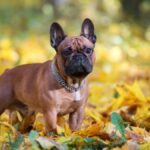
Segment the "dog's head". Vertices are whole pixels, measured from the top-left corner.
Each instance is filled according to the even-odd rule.
[[[66,36],[63,30],[59,24],[58,23],[54,23],[51,25],[50,32],[50,39],[51,45],[56,51],[56,57],[58,65],[60,65],[60,67],[65,74],[70,77],[75,78],[83,78],[89,74],[92,71],[94,62],[95,60],[94,48],[96,40],[96,36],[94,32],[94,26],[91,20],[89,19],[85,19],[82,24],[80,36],[74,36],[72,37]]]

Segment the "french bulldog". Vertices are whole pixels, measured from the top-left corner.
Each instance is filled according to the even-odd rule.
[[[51,46],[56,50],[56,54],[52,60],[49,60],[43,63],[27,64],[18,66],[12,69],[6,70],[0,77],[0,115],[7,109],[12,110],[16,110],[20,112],[25,115],[23,117],[29,117],[32,113],[27,112],[39,112],[43,114],[45,122],[46,132],[57,132],[57,120],[58,116],[69,114],[69,121],[68,119],[69,126],[73,131],[78,129],[81,125],[84,115],[84,111],[86,104],[88,96],[87,77],[92,71],[95,60],[95,56],[94,49],[96,41],[96,36],[94,32],[94,26],[91,20],[87,18],[83,21],[81,29],[81,34],[78,36],[74,36],[70,37],[65,34],[61,26],[57,23],[53,23],[50,28],[50,40]],[[27,110],[24,114],[22,110]]]

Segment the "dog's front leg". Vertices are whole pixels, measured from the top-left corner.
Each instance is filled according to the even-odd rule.
[[[55,132],[56,134],[57,130],[57,113],[55,108],[51,108],[48,110],[44,111],[43,115],[44,115],[45,122],[46,128],[46,133],[53,132]]]
[[[80,108],[76,111],[72,113],[69,114],[69,126],[72,131],[79,129],[83,120],[84,116],[84,108],[82,107]]]

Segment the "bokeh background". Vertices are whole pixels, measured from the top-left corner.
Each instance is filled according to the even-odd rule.
[[[10,0],[0,0],[0,74],[7,68],[11,68],[17,65],[36,62],[43,62],[53,57],[55,53],[55,50],[51,48],[49,40],[49,29],[52,22],[60,22],[67,35],[79,35],[80,33],[82,21],[88,17],[94,22],[96,35],[97,35],[97,41],[95,49],[96,55],[96,62],[93,73],[89,77],[89,83],[90,93],[89,102],[86,113],[87,119],[84,125],[89,124],[89,120],[87,118],[91,117],[94,121],[103,123],[109,120],[107,117],[113,111],[115,111],[121,108],[127,107],[134,111],[134,117],[133,121],[135,126],[145,123],[143,126],[149,130],[150,126],[149,122],[150,118],[150,107],[148,107],[150,102],[150,23],[150,0],[83,0],[85,1],[77,0]],[[126,84],[132,84],[136,80],[139,82],[130,86],[125,86]],[[125,111],[125,115],[129,115],[129,111]],[[118,89],[115,87],[118,85],[122,87]],[[141,115],[140,111],[146,112]],[[146,100],[142,97],[146,96]],[[124,85],[125,87],[128,89],[124,89]]]
[[[102,87],[108,84],[107,92],[110,87],[119,82],[128,81],[133,81],[134,79],[145,78],[149,80],[148,72],[150,63],[150,0],[94,0],[92,1],[88,0],[82,1],[78,0],[74,1],[68,0],[16,0],[11,0],[11,2],[7,0],[1,0],[0,3],[0,74],[7,68],[11,68],[19,64],[38,62],[43,62],[53,57],[56,51],[50,47],[49,36],[49,29],[52,22],[56,21],[60,23],[68,35],[76,35],[80,34],[82,20],[88,17],[94,21],[97,38],[97,41],[95,49],[97,59],[94,72],[90,77],[90,84],[95,86],[99,94]]]
[[[49,39],[49,31],[50,25],[53,21],[57,21],[61,24],[68,35],[76,35],[80,33],[81,25],[84,18],[89,17],[94,21],[97,38],[97,42],[95,50],[97,54],[97,62],[95,76],[99,76],[99,81],[107,81],[105,80],[113,81],[124,76],[124,72],[130,73],[135,71],[141,67],[145,68],[149,67],[150,45],[150,0],[109,0],[109,2],[105,0],[92,0],[94,1],[87,0],[83,1],[59,0],[11,0],[11,2],[7,0],[1,0],[0,3],[0,74],[7,68],[10,68],[16,65],[23,64],[23,63],[42,62],[52,57],[55,52],[50,46]]]

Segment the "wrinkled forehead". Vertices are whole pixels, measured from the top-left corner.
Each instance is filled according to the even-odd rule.
[[[79,50],[85,48],[83,47],[94,48],[94,44],[86,38],[82,36],[74,36],[72,37],[66,37],[61,43],[58,48],[59,49],[63,49],[67,47],[71,47],[73,51],[74,50]]]

